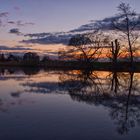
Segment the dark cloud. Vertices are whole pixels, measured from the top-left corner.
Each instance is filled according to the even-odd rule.
[[[8,24],[15,24],[15,22],[13,21],[8,21]]]
[[[19,20],[16,22],[17,26],[25,26],[30,25],[34,25],[34,23],[30,22],[24,22],[20,20]]]
[[[22,35],[22,34],[19,30],[18,28],[12,28],[14,29],[10,29],[9,33],[18,35]]]
[[[104,20],[99,20],[97,21],[91,20],[90,23],[83,25],[75,29],[71,30],[68,32],[64,32],[48,33],[44,33],[28,34],[24,35],[27,37],[31,37],[31,39],[23,40],[22,42],[26,43],[30,43],[47,44],[68,44],[70,38],[76,35],[77,34],[81,34],[90,33],[94,31],[95,30],[100,29],[105,31],[114,30],[113,23],[112,25],[113,21],[119,20],[122,17],[117,15],[118,16],[115,16],[102,19]],[[131,24],[134,25],[137,23],[138,23],[138,25],[136,29],[139,30],[140,30],[140,15],[137,15],[137,16],[136,20],[131,21]],[[118,25],[123,28],[124,26],[123,22]]]
[[[10,46],[0,46],[0,50],[10,50],[8,51],[17,50],[24,50],[22,51],[27,50],[33,50],[33,49],[22,46],[8,47]]]
[[[26,26],[30,26],[31,24],[31,26],[36,24],[32,22],[24,22],[20,20],[17,21],[8,21],[8,24],[11,24],[19,27]]]
[[[25,36],[29,36],[32,37],[36,36],[38,38],[35,38],[27,40],[23,40],[22,42],[27,43],[31,43],[46,44],[68,44],[69,40],[73,35],[73,34],[64,33],[60,32],[62,33],[51,33],[53,34],[49,33],[45,33],[43,36],[42,32],[41,34],[29,34]],[[44,36],[45,36],[46,37],[41,37]]]
[[[76,29],[69,31],[75,33],[92,31],[97,29],[108,30],[113,30],[114,28],[113,24],[112,23],[117,20],[118,20],[123,16],[119,16],[118,15],[114,16],[105,18],[102,20],[96,20],[98,21],[91,20],[90,23],[83,25]],[[140,15],[138,14],[136,19],[132,21],[131,20],[131,24],[133,24],[133,25],[137,23],[138,23],[137,28],[135,29],[140,30]],[[121,24],[118,26],[122,27],[124,26],[123,23],[119,23]]]
[[[76,33],[83,32],[92,31],[96,29],[95,24],[97,22],[92,22],[94,23],[89,23],[81,26],[75,29],[69,31],[72,33]]]
[[[36,33],[32,34],[26,34],[25,37],[32,37],[30,38],[35,37],[40,38],[47,37],[53,35],[52,33]],[[60,34],[60,33],[59,32],[59,34]]]
[[[6,17],[10,14],[7,12],[0,12],[0,18],[5,17]]]
[[[36,24],[32,22],[27,22],[20,20],[14,21],[12,20],[8,21],[6,20],[5,22],[4,18],[8,17],[10,13],[8,12],[0,12],[0,26],[4,25],[4,26],[8,24],[10,25],[14,25],[18,27],[27,26],[32,26]],[[18,7],[14,7],[15,10],[20,10],[20,8]]]
[[[31,22],[25,22],[24,25],[35,25],[35,23]]]
[[[96,22],[95,25],[97,27],[103,30],[114,30],[113,22],[119,21],[118,24],[119,28],[125,29],[127,27],[125,27],[123,22],[119,22],[122,21],[120,19],[124,16],[122,15],[118,16],[117,14],[117,16],[113,16],[111,17],[105,18],[102,20]],[[140,15],[138,14],[137,14],[135,19],[130,20],[130,25],[137,25],[135,29],[138,30],[140,30]]]

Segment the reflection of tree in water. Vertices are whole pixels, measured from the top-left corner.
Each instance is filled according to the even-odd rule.
[[[139,92],[140,88],[139,87],[139,83],[137,74],[131,73],[121,73],[115,72],[109,73],[109,74],[106,78],[106,83],[103,82],[104,79],[98,78],[97,74],[93,72],[90,72],[86,73],[85,71],[77,74],[66,73],[59,79],[63,81],[62,82],[59,86],[68,87],[67,89],[70,95],[73,100],[81,101],[92,104],[92,103],[96,105],[101,104],[110,108],[110,115],[113,120],[114,120],[116,125],[117,125],[117,129],[118,133],[123,134],[128,133],[131,128],[135,127],[136,123],[140,124],[140,101]]]
[[[61,82],[60,82],[59,86],[65,88],[72,97],[73,93],[75,96],[75,94],[80,95],[85,97],[87,94],[87,96],[94,95],[94,96],[98,94],[98,96],[103,92],[102,85],[100,82],[100,80],[97,76],[96,72],[91,71],[87,71],[83,70],[84,71],[68,71],[66,72],[61,74],[59,78]]]
[[[117,99],[117,101],[110,106],[110,115],[113,120],[114,120],[116,125],[117,125],[117,129],[118,133],[123,134],[128,133],[131,128],[135,127],[136,123],[140,123],[140,103],[139,99],[136,98],[138,97],[134,97],[132,96],[130,101],[130,99],[128,100],[126,96],[126,99]],[[129,101],[129,105],[128,103]]]
[[[37,74],[40,70],[40,68],[34,67],[19,67],[21,68],[17,67],[1,67],[0,70],[0,75],[14,74],[16,74],[20,72],[25,74],[26,75],[32,75]]]
[[[109,72],[109,74],[103,75],[99,72],[95,72],[86,70],[75,70],[73,71],[67,71],[59,72],[59,82],[37,82],[31,81],[33,82],[22,84],[22,86],[28,87],[26,91],[28,92],[39,93],[44,93],[42,94],[49,93],[58,93],[63,94],[61,93],[69,94],[72,99],[80,102],[84,102],[90,104],[98,105],[102,105],[108,108],[110,112],[110,116],[114,121],[117,128],[118,133],[123,134],[127,134],[130,130],[132,128],[136,126],[136,124],[140,122],[140,100],[139,89],[140,91],[138,75],[139,74],[120,72]]]
[[[121,134],[128,133],[130,129],[131,128],[135,127],[135,126],[137,122],[140,123],[140,106],[139,89],[140,91],[139,87],[138,82],[139,84],[138,77],[133,74],[135,73],[130,73],[124,76],[124,80],[119,82],[117,79],[117,83],[120,83],[119,85],[121,86],[122,90],[120,93],[122,97],[120,98],[122,99],[118,100],[117,104],[113,104],[115,105],[111,107],[111,111],[110,115],[113,120],[115,120],[115,122],[117,126],[117,131]],[[122,82],[122,85],[121,83]]]

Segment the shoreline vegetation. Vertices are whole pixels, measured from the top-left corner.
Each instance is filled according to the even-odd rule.
[[[27,61],[21,60],[19,61],[0,61],[0,68],[10,67],[13,68],[17,67],[22,68],[42,69],[62,70],[87,70],[107,71],[111,71],[128,72],[140,72],[140,62],[133,62],[133,66],[132,68],[131,63],[126,61],[118,62],[114,65],[114,63],[110,62],[92,62],[88,64],[84,61],[71,61],[53,60],[49,60],[44,62],[40,61],[36,62],[35,59],[32,63],[32,61]]]
[[[21,57],[10,54],[6,57],[6,55],[4,54],[0,54],[0,68],[10,67],[13,68],[17,67],[22,68],[26,67],[24,68],[42,69],[61,70],[87,70],[92,71],[90,70],[97,71],[111,71],[130,72],[140,72],[140,63],[139,61],[135,61],[134,60],[133,65],[127,59],[122,61],[120,60],[114,63],[114,61],[112,61],[106,62],[108,61],[103,62],[96,60],[98,61],[87,61],[87,59],[71,60],[53,60],[48,57],[49,56],[43,56],[45,57],[41,58],[37,55],[37,53],[32,52],[28,52],[23,55],[23,57]]]

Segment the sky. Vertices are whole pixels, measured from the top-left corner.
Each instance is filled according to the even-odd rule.
[[[119,4],[121,2],[125,2],[130,4],[132,8],[136,10],[139,14],[140,12],[140,0],[0,0],[0,22],[1,20],[0,29],[0,46],[16,47],[18,46],[31,47],[35,49],[47,50],[52,48],[55,49],[55,47],[50,44],[29,44],[21,43],[21,41],[25,39],[23,35],[27,34],[40,33],[46,32],[44,33],[64,32],[68,32],[68,31],[76,29],[82,25],[88,24],[92,20],[100,20],[106,17],[110,17],[116,14],[117,12],[117,8],[116,8]],[[6,13],[3,16],[2,13]]]

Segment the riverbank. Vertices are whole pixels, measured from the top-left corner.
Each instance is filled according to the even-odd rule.
[[[93,70],[110,71],[131,71],[140,72],[140,62],[134,62],[132,67],[129,62],[119,62],[114,65],[113,63],[109,62],[94,62],[87,64],[86,62],[70,61],[48,61],[50,62],[42,63],[34,63],[12,62],[0,62],[0,67],[20,67],[24,68],[22,67],[36,68],[53,69],[58,69],[62,70],[66,69],[70,70],[77,69],[89,69]]]

